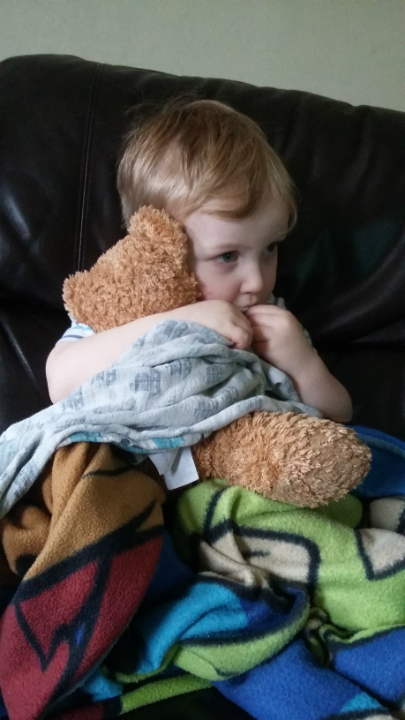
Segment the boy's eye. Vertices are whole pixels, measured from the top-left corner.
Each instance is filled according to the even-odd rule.
[[[271,243],[267,246],[266,251],[268,254],[272,254],[273,253],[277,250],[279,244],[278,242],[275,242]]]
[[[223,253],[219,256],[220,260],[225,263],[231,263],[236,261],[237,259],[237,252],[235,251],[231,251]]]

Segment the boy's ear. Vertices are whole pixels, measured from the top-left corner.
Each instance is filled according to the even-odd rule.
[[[63,300],[68,313],[76,320],[88,325],[97,332],[127,323],[138,318],[169,310],[196,302],[199,298],[197,282],[188,265],[189,243],[181,225],[165,212],[149,207],[143,207],[131,218],[128,235],[102,255],[89,271],[78,272],[66,280],[63,287]]]

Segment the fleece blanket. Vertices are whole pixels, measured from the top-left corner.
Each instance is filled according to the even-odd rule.
[[[0,688],[4,704],[0,716],[16,720],[56,719],[85,720],[114,717],[151,702],[212,685],[258,720],[351,720],[405,717],[405,444],[380,433],[358,427],[359,435],[369,443],[373,454],[372,471],[353,496],[314,510],[276,503],[237,487],[229,487],[219,480],[196,485],[168,504],[160,487],[128,461],[127,454],[107,444],[77,443],[60,449],[30,490],[1,521],[2,550],[0,568],[2,615],[0,633]]]
[[[131,620],[145,594],[157,566],[163,541],[162,491],[154,481],[137,470],[108,445],[79,443],[60,449],[28,493],[1,521],[0,583],[2,611],[0,631],[0,685],[3,703],[3,717],[9,716],[13,720],[33,720],[42,716],[92,673]]]
[[[23,421],[10,426],[0,438],[0,516],[7,512],[29,489],[57,448],[79,441],[114,443],[142,456],[170,449],[191,446],[214,431],[255,410],[305,412],[311,415],[319,415],[315,409],[301,403],[289,379],[284,373],[261,360],[253,352],[234,350],[222,336],[198,324],[179,321],[167,321],[158,325],[140,338],[108,369],[81,386],[67,398]]]

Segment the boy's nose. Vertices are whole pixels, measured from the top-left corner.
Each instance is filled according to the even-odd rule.
[[[256,294],[261,292],[264,286],[264,280],[262,271],[259,266],[252,266],[245,273],[243,282],[242,287],[242,291],[246,293]]]

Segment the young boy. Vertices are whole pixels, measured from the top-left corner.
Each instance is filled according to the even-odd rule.
[[[217,101],[199,100],[167,107],[135,129],[129,137],[118,171],[118,185],[125,222],[144,204],[164,209],[182,223],[190,241],[190,261],[204,299],[195,304],[140,319],[96,335],[86,326],[74,326],[52,350],[47,361],[47,375],[50,397],[54,403],[66,396],[95,374],[107,368],[138,338],[157,323],[170,318],[197,322],[225,336],[236,348],[245,349],[250,346],[262,358],[286,373],[290,378],[302,402],[315,407],[327,418],[343,422],[350,421],[352,411],[350,397],[342,385],[331,375],[311,344],[297,319],[274,299],[272,294],[276,280],[277,249],[294,223],[296,211],[291,180],[281,160],[269,145],[260,128],[246,116]]]

